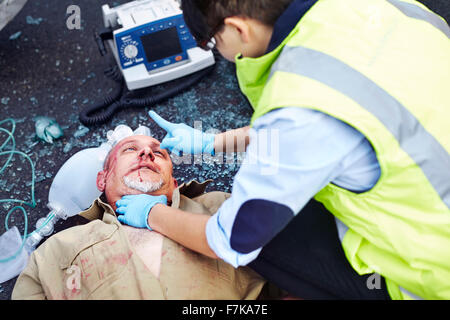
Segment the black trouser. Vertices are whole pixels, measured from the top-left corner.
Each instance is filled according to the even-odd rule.
[[[346,258],[339,240],[335,221],[333,215],[327,211],[323,205],[312,199],[296,216],[283,231],[278,234],[271,242],[264,247],[256,260],[248,265],[265,278],[282,289],[299,298],[310,299],[390,299],[386,289],[384,278],[374,279],[379,275],[370,275],[360,276],[352,268]]]

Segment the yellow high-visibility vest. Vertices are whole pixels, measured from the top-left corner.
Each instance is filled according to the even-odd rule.
[[[343,239],[342,244],[348,261],[359,274],[378,273],[385,277],[390,296],[394,299],[424,298],[429,299],[450,299],[450,28],[444,20],[415,0],[319,0],[304,16],[282,44],[273,51],[259,58],[235,57],[240,87],[254,108],[252,122],[273,109],[291,106],[314,109],[330,115],[352,126],[365,135],[375,150],[381,169],[380,179],[370,191],[357,194],[330,183],[314,197],[349,228]]]

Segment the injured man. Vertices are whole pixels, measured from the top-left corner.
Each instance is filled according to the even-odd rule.
[[[12,299],[214,299],[256,299],[260,294],[265,282],[260,276],[247,267],[234,268],[221,260],[212,259],[196,253],[149,229],[137,229],[121,224],[116,215],[116,202],[125,195],[147,194],[167,197],[167,203],[173,207],[195,213],[212,215],[230,195],[220,192],[205,193],[207,183],[192,182],[179,186],[173,175],[173,166],[168,151],[160,149],[158,140],[146,135],[133,135],[123,139],[112,148],[105,161],[103,171],[99,172],[97,178],[97,188],[103,193],[88,209],[80,213],[90,223],[72,227],[57,233],[50,237],[31,254],[28,264],[17,280],[12,295]]]

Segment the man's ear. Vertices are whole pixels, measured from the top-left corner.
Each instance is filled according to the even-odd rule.
[[[176,189],[178,187],[178,183],[176,179],[174,178],[173,177],[173,182]]]
[[[99,171],[97,175],[96,186],[97,184],[97,189],[102,192],[106,191],[105,190],[106,184],[106,178],[107,172],[105,171]]]
[[[247,43],[249,42],[250,38],[250,29],[249,20],[245,18],[237,16],[233,16],[231,17],[225,18],[224,23],[226,26],[233,27],[238,33],[240,37],[242,42]]]

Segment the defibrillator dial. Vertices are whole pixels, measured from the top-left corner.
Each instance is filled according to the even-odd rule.
[[[120,50],[122,55],[124,59],[128,60],[132,60],[137,57],[138,53],[138,43],[135,41],[131,41],[129,42],[123,43]]]
[[[124,50],[124,53],[127,58],[132,59],[136,57],[138,52],[136,45],[130,44],[131,45],[127,45]]]

